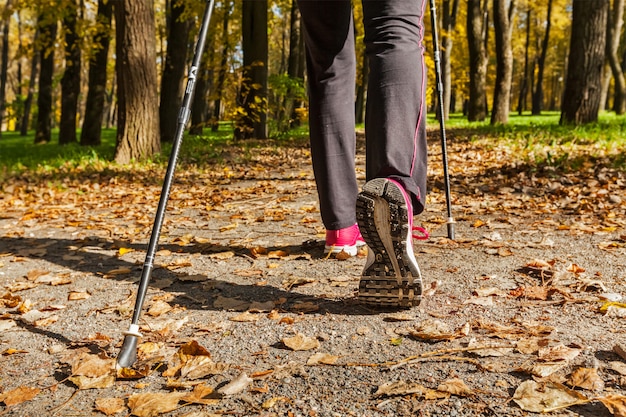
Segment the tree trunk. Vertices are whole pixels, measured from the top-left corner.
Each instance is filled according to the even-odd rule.
[[[444,120],[448,120],[452,104],[452,73],[451,60],[453,45],[453,34],[455,30],[458,12],[459,0],[443,0],[442,21],[441,58],[441,63],[443,94],[443,98]]]
[[[97,48],[89,63],[89,73],[88,90],[85,108],[85,117],[83,122],[80,140],[80,144],[94,146],[100,144],[106,94],[107,72],[107,65],[109,48],[111,35],[112,3],[110,0],[99,0],[98,3],[97,19],[100,29],[94,36],[93,43]]]
[[[190,124],[189,133],[193,135],[201,135],[207,122],[207,115],[209,110],[208,99],[207,95],[210,88],[210,79],[212,72],[208,65],[210,61],[209,55],[210,49],[208,47],[209,51],[204,53],[201,60],[201,65],[198,71],[191,111]]]
[[[161,79],[160,104],[159,109],[161,141],[170,143],[174,138],[178,123],[178,113],[181,104],[183,92],[183,83],[187,64],[190,32],[192,23],[190,19],[182,19],[185,12],[184,2],[180,0],[171,0],[168,21],[169,32],[167,36],[167,50],[164,68]]]
[[[34,98],[35,86],[37,82],[37,75],[41,53],[35,47],[33,50],[33,56],[31,62],[31,68],[28,89],[26,98],[24,101],[24,109],[20,127],[20,136],[27,136],[30,125],[30,115]],[[39,40],[39,29],[37,29],[34,36],[33,44],[37,45]]]
[[[135,160],[146,159],[160,152],[160,143],[156,61],[154,4],[152,0],[116,0],[114,4],[116,23],[116,68],[118,88],[118,125],[115,161],[122,164]]]
[[[499,123],[506,124],[508,120],[510,105],[511,86],[513,66],[513,56],[511,43],[512,29],[513,28],[512,21],[516,7],[515,0],[494,0],[494,18],[496,49],[496,58],[497,62],[496,73],[496,79],[493,108],[491,116],[491,124],[495,124]],[[507,11],[507,2],[509,5]]]
[[[619,61],[618,51],[620,38],[624,21],[624,10],[625,4],[624,0],[614,0],[612,11],[608,14],[607,31],[607,48],[606,52],[614,80],[614,84],[615,92],[613,108],[617,115],[623,115],[626,111],[626,80]]]
[[[292,0],[292,4],[290,20],[289,54],[288,59],[287,73],[290,79],[296,81],[303,82],[303,68],[304,63],[300,59],[302,53],[300,49],[303,45],[301,41],[302,37],[301,19],[296,0]],[[300,104],[299,100],[295,95],[291,88],[287,93],[285,108],[290,120],[290,128],[300,124],[300,121],[295,110]]]
[[[38,108],[36,132],[35,133],[35,143],[47,143],[51,141],[51,120],[53,116],[52,109],[53,78],[54,68],[54,47],[57,31],[57,20],[50,14],[41,14],[38,19],[40,32],[40,68],[37,103]]]
[[[486,96],[486,89],[488,58],[486,45],[487,41],[488,25],[488,13],[486,0],[468,0],[467,25],[467,29],[469,56],[469,73],[470,77],[469,88],[469,99],[467,113],[468,121],[485,121],[487,111]]]
[[[228,69],[228,55],[230,50],[229,37],[229,18],[231,14],[231,4],[229,1],[225,9],[222,24],[222,45],[221,58],[216,87],[214,104],[213,107],[213,114],[211,120],[211,129],[213,132],[217,132],[219,128],[219,122],[221,118],[222,103],[222,99],[226,77]]]
[[[598,117],[602,70],[604,64],[606,48],[606,27],[610,3],[610,0],[574,0],[572,26],[567,74],[560,124],[583,124],[597,121]]]
[[[524,67],[518,101],[517,111],[520,116],[526,108],[526,102],[528,90],[529,80],[529,75],[528,71],[529,63],[530,35],[530,26],[532,13],[532,9],[529,7],[526,13],[526,34],[524,52]]]
[[[11,18],[11,0],[7,0],[2,17],[3,24],[2,39],[2,46],[0,74],[0,139],[2,135],[2,125],[4,120],[6,105],[5,101],[6,97],[6,87],[8,75],[9,30]]]
[[[61,82],[61,115],[59,127],[59,144],[63,145],[77,142],[76,123],[78,104],[78,98],[80,93],[81,65],[81,52],[79,35],[77,33],[77,28],[78,8],[74,0],[66,5],[63,23],[65,30],[65,70]]]
[[[234,135],[235,139],[267,138],[267,86],[268,64],[268,45],[267,24],[268,0],[243,0],[242,21],[243,77],[239,95],[238,104],[243,110],[241,117],[237,120]]]
[[[546,23],[546,28],[543,40],[541,46],[541,52],[537,64],[537,77],[532,99],[532,114],[537,115],[541,114],[543,103],[543,83],[545,68],[545,62],[547,54],[549,42],[549,38],[551,26],[551,17],[553,0],[548,0]]]

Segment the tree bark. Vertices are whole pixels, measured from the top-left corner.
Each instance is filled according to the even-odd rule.
[[[560,120],[560,124],[583,124],[597,121],[598,117],[601,83],[602,69],[604,64],[606,49],[606,27],[610,2],[609,0],[573,0],[573,15],[567,75]]]
[[[178,123],[178,112],[180,108],[183,92],[183,84],[188,57],[189,37],[192,23],[190,19],[183,19],[185,11],[185,3],[181,0],[172,0],[170,4],[169,17],[169,32],[167,36],[167,49],[165,63],[161,79],[160,105],[159,110],[161,137],[162,142],[171,142],[174,137]]]
[[[268,4],[267,0],[243,0],[242,33],[243,65],[243,77],[239,95],[238,104],[242,109],[242,115],[237,119],[234,135],[235,139],[267,138],[267,86],[268,64],[268,45],[267,24]]]
[[[511,43],[512,31],[513,26],[512,21],[516,7],[515,0],[494,0],[494,18],[496,49],[496,58],[497,62],[496,73],[496,82],[495,86],[493,108],[491,116],[491,124],[495,124],[499,123],[506,124],[508,120],[510,105],[511,88],[513,65],[513,56]],[[507,11],[507,2],[509,5]]]
[[[486,45],[487,41],[488,25],[488,12],[486,0],[468,0],[467,25],[467,29],[469,56],[470,77],[468,110],[467,115],[469,121],[484,121],[487,113],[486,93],[486,89],[488,58]]]
[[[159,113],[158,106],[155,35],[154,4],[152,0],[115,0],[114,5],[116,24],[116,68],[118,88],[118,126],[116,142],[115,161],[125,165],[133,160],[146,159],[160,152]]]
[[[520,116],[526,108],[527,92],[528,94],[529,76],[528,70],[529,64],[530,34],[531,30],[530,31],[531,24],[532,8],[528,7],[526,14],[526,33],[524,53],[524,68],[522,76],[522,80],[519,94],[518,101],[517,111]]]
[[[81,67],[81,55],[80,40],[77,31],[78,7],[74,0],[65,7],[63,22],[65,33],[65,70],[61,82],[61,115],[59,127],[59,144],[63,145],[77,142],[76,123],[78,104],[78,98],[80,93]]]
[[[620,64],[618,52],[620,37],[624,21],[624,10],[625,4],[624,0],[613,0],[613,7],[611,11],[608,15],[607,28],[607,46],[606,51],[611,71],[613,76],[615,92],[614,98],[613,109],[617,115],[623,115],[626,111],[626,80]]]
[[[444,120],[448,120],[452,104],[452,73],[451,60],[453,45],[453,34],[455,30],[458,12],[459,0],[444,0],[443,4],[442,17],[441,60],[442,81],[443,89],[443,98]]]
[[[40,32],[40,69],[37,102],[38,107],[37,122],[35,136],[35,143],[47,143],[51,141],[52,111],[53,78],[54,70],[54,47],[57,31],[57,19],[50,13],[43,13],[39,16],[38,21]]]
[[[98,7],[97,16],[98,31],[94,36],[93,43],[96,49],[94,54],[89,63],[89,73],[88,90],[85,108],[85,117],[83,123],[80,140],[80,145],[91,146],[95,146],[101,144],[101,135],[106,95],[107,71],[107,65],[111,34],[111,26],[113,6],[111,0],[98,0]]]
[[[0,74],[0,139],[2,136],[2,125],[4,120],[6,105],[5,98],[6,100],[6,87],[8,75],[8,69],[9,35],[9,30],[11,18],[11,10],[12,12],[11,0],[7,0],[2,16],[3,25],[2,36],[2,48]]]
[[[37,83],[37,75],[39,66],[40,56],[41,55],[38,49],[33,47],[33,56],[31,62],[31,66],[29,82],[26,98],[24,101],[24,109],[20,127],[20,136],[25,136],[28,134],[28,130],[30,126],[30,115],[34,98],[35,86]],[[37,29],[34,36],[33,44],[38,44],[39,40],[39,29]]]
[[[551,25],[552,5],[554,0],[548,0],[546,23],[546,30],[542,42],[540,55],[537,64],[537,77],[535,86],[532,97],[532,114],[537,115],[541,114],[543,103],[543,83],[545,68],[545,63],[547,55]]]
[[[217,132],[219,128],[219,122],[221,118],[222,104],[222,99],[226,77],[228,69],[228,56],[230,49],[229,36],[229,19],[231,12],[231,4],[229,1],[225,9],[222,24],[222,47],[220,65],[218,73],[218,76],[215,93],[215,98],[213,108],[213,114],[211,120],[211,129],[213,132]]]

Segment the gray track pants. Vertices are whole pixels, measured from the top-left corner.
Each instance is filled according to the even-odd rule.
[[[366,135],[366,178],[388,177],[400,182],[411,195],[415,215],[423,211],[426,192],[426,163],[427,159],[425,102],[426,72],[423,55],[423,27],[424,0],[363,0],[366,51],[369,62],[369,75],[365,125]],[[356,222],[355,206],[358,189],[355,171],[355,84],[356,62],[351,0],[298,0],[304,25],[309,93],[311,152],[323,223],[327,229],[334,230],[350,226]]]

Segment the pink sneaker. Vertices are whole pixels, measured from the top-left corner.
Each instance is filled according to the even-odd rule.
[[[367,260],[360,280],[358,297],[363,303],[393,307],[409,307],[418,305],[421,301],[422,287],[421,273],[414,254],[412,238],[425,239],[429,236],[424,229],[413,226],[413,211],[410,197],[401,184],[393,180],[384,178],[376,178],[366,183],[357,200],[357,222],[369,247]],[[420,235],[413,235],[414,230],[418,231]]]
[[[366,244],[362,237],[357,224],[352,226],[337,230],[326,230],[325,253],[339,253],[343,251],[352,256],[356,256],[358,249]]]

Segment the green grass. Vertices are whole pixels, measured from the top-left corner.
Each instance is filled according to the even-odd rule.
[[[545,164],[573,169],[586,158],[610,158],[610,164],[621,169],[626,169],[626,116],[616,116],[612,113],[602,113],[597,123],[581,126],[559,126],[560,112],[545,112],[539,116],[512,114],[507,125],[490,126],[489,121],[469,123],[462,114],[452,114],[446,122],[446,129],[450,141],[466,141],[480,147],[506,146],[513,149],[516,156],[530,164]],[[102,144],[96,147],[83,147],[77,144],[59,146],[56,130],[50,143],[35,145],[32,131],[28,136],[22,137],[16,132],[3,132],[0,142],[0,178],[27,172],[47,172],[90,167],[95,170],[115,167],[112,162],[115,146],[115,129],[103,129]],[[232,146],[237,146],[236,158],[244,162],[254,147],[267,146],[267,141],[233,141],[232,123],[224,122],[217,133],[208,129],[200,136],[184,136],[179,160],[182,165],[208,167],[233,156]],[[308,138],[306,124],[273,140],[271,146],[306,146]],[[131,166],[147,168],[154,164],[165,166],[171,150],[171,144],[164,144],[161,154],[148,161],[136,163]],[[432,113],[428,115],[428,127],[436,130],[439,124]]]

